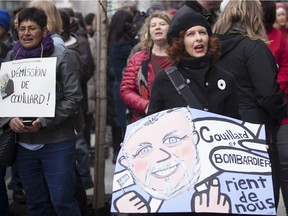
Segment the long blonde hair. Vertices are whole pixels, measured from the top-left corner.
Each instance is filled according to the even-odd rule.
[[[261,4],[259,0],[229,0],[229,1],[224,9],[217,19],[212,29],[213,32],[219,34],[227,34],[232,25],[236,23],[241,23],[244,28],[245,32],[238,32],[248,37],[252,40],[260,39],[266,43],[268,43],[268,41],[262,17],[263,15]]]
[[[27,7],[33,7],[41,9],[46,13],[48,19],[47,22],[47,28],[51,34],[58,34],[60,35],[62,31],[62,20],[59,12],[55,5],[52,2],[48,1],[30,1]]]
[[[153,42],[151,38],[150,31],[150,23],[152,19],[156,17],[165,20],[169,25],[170,23],[172,18],[170,14],[168,12],[162,11],[156,11],[152,13],[146,18],[144,23],[140,31],[140,45],[142,49],[150,48],[153,46]]]

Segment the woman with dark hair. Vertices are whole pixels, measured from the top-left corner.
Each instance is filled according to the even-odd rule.
[[[119,94],[122,77],[122,71],[126,66],[128,57],[132,48],[135,44],[135,37],[137,32],[134,26],[134,22],[132,13],[124,10],[118,10],[113,16],[110,25],[109,29],[108,44],[108,54],[109,58],[108,60],[114,75],[113,92],[114,101],[115,105],[115,111],[116,115],[114,119],[115,124],[112,125],[112,138],[114,153],[113,159],[113,163],[115,163],[118,153],[120,149],[120,144],[123,138],[126,127],[126,107],[124,103],[121,99]]]
[[[28,215],[62,215],[72,215],[79,216],[80,212],[74,196],[76,186],[75,167],[75,115],[79,109],[79,105],[82,98],[81,88],[78,81],[77,74],[77,70],[71,62],[72,61],[68,52],[54,45],[51,35],[47,28],[47,16],[43,10],[32,7],[21,10],[18,15],[18,32],[19,40],[8,54],[6,60],[8,61],[35,58],[56,57],[56,85],[55,117],[50,118],[34,116],[31,125],[27,125],[23,123],[23,118],[19,117],[13,117],[9,119],[9,126],[17,135],[18,146],[16,158],[16,163],[19,173],[20,179],[27,197],[27,205]],[[5,118],[0,119],[0,125],[2,125]]]
[[[236,84],[233,75],[219,68],[214,66],[214,61],[216,61],[220,53],[220,43],[218,38],[213,37],[210,24],[206,21],[205,17],[198,13],[187,13],[179,16],[171,21],[174,35],[171,39],[170,47],[168,49],[168,54],[177,70],[172,73],[179,72],[182,76],[186,85],[187,85],[195,96],[192,107],[215,113],[237,118],[239,117],[237,103]],[[157,74],[153,83],[152,88],[148,114],[154,113],[163,110],[176,107],[187,106],[187,103],[182,95],[180,95],[169,78],[165,70],[161,70]],[[173,31],[169,28],[169,32]]]

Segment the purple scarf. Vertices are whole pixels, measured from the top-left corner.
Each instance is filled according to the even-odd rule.
[[[54,51],[54,47],[53,40],[51,36],[51,33],[48,32],[46,36],[43,38],[41,43],[35,48],[30,50],[31,49],[26,49],[22,47],[21,43],[18,41],[13,47],[13,57],[15,60],[29,58],[34,58],[47,57],[51,55]],[[43,53],[42,55],[41,57],[41,53]]]

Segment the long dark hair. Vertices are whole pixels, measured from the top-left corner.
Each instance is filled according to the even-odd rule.
[[[274,1],[265,1],[261,0],[261,4],[263,11],[263,22],[266,30],[269,30],[273,28],[273,25],[275,21],[276,13],[276,2]]]
[[[136,33],[133,20],[133,14],[127,11],[123,10],[118,10],[113,16],[109,27],[109,31],[108,42],[110,43],[117,42],[115,43],[129,42],[133,42],[135,37]]]
[[[61,36],[64,42],[65,42],[69,39],[71,34],[70,25],[70,18],[68,12],[63,9],[59,9],[59,12],[62,20],[63,26],[63,30],[61,34]]]

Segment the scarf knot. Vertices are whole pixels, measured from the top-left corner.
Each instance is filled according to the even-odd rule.
[[[48,32],[47,34],[42,40],[40,44],[38,44],[38,46],[33,49],[25,49],[21,44],[19,40],[13,47],[13,56],[14,60],[16,60],[28,58],[34,58],[47,57],[51,56],[54,51],[54,45],[53,40],[51,36],[51,33]]]

